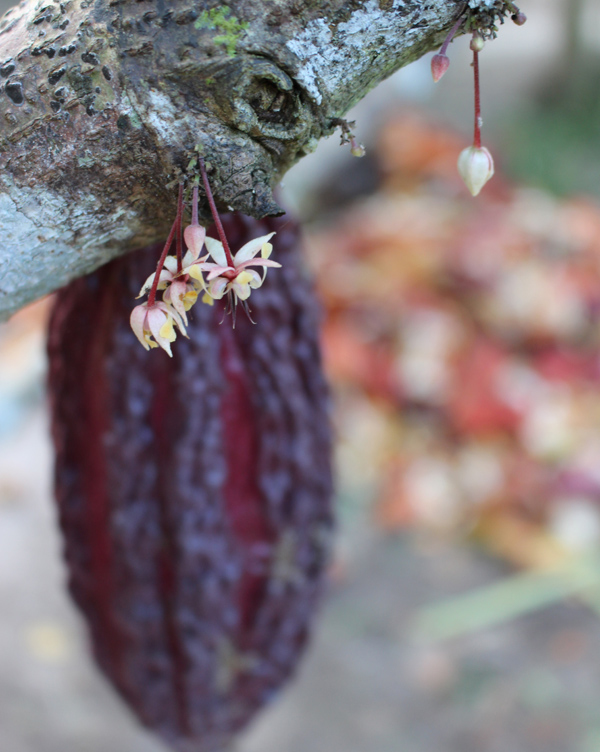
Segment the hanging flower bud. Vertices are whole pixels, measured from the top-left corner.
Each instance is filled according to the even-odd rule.
[[[365,148],[362,144],[358,142],[353,135],[350,139],[350,144],[351,148],[350,151],[352,156],[357,158],[361,158],[365,156],[366,152]]]
[[[200,255],[203,247],[206,234],[205,228],[198,224],[194,224],[187,226],[184,230],[184,239],[188,249],[192,252],[192,253],[196,260]]]
[[[184,229],[184,239],[189,252],[194,262],[200,257],[206,234],[205,228],[198,224],[198,184],[193,186],[192,203],[192,223]]]
[[[448,69],[451,61],[447,55],[439,53],[439,54],[434,55],[431,61],[431,69],[434,82],[438,82],[446,72]]]
[[[471,146],[463,150],[459,156],[458,163],[458,170],[468,189],[473,196],[477,196],[483,187],[494,174],[494,165],[491,153],[484,147]]]
[[[527,20],[527,17],[523,12],[519,11],[519,12],[511,16],[511,19],[516,25],[521,26],[525,24]]]
[[[465,8],[463,8],[450,31],[447,35],[441,48],[438,54],[434,55],[431,62],[431,69],[434,82],[438,82],[448,69],[450,61],[446,53],[447,49],[464,20],[463,12]]]
[[[479,31],[475,31],[472,36],[470,44],[470,49],[474,52],[481,52],[485,46],[485,42],[483,37]]]

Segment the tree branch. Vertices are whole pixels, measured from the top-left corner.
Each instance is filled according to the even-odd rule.
[[[0,20],[0,80],[3,86],[0,127],[0,224],[4,232],[0,255],[0,317],[90,271],[115,256],[164,237],[174,216],[176,191],[169,184],[181,177],[195,146],[200,143],[207,162],[218,203],[258,217],[279,212],[270,188],[295,161],[315,148],[319,137],[332,133],[332,120],[341,116],[375,84],[440,43],[460,7],[458,0],[231,0],[226,4],[205,0],[26,0]]]

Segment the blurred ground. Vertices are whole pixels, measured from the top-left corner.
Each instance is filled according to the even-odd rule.
[[[399,294],[364,275],[365,259],[381,245],[382,276],[425,283],[442,257],[443,239],[465,237],[476,252],[496,245],[481,240],[485,224],[476,227],[478,209],[454,182],[454,157],[428,172],[422,158],[433,151],[404,131],[388,141],[376,168],[370,158],[352,163],[351,180],[335,136],[286,178],[288,198],[309,215],[327,200],[340,219],[324,228],[322,215],[312,233],[313,260],[329,310],[328,363],[337,384],[340,482],[338,551],[330,590],[308,654],[296,681],[240,741],[236,752],[560,752],[600,752],[600,635],[594,581],[575,597],[539,609],[531,592],[540,590],[535,581],[516,611],[531,613],[506,621],[526,581],[514,578],[514,564],[527,567],[557,550],[545,537],[551,526],[546,508],[527,518],[529,535],[510,547],[496,516],[479,549],[469,536],[484,504],[445,518],[439,507],[409,503],[395,485],[387,492],[376,482],[400,448],[406,455],[406,428],[397,426],[400,397],[381,377],[387,360],[365,360],[365,346],[385,342],[406,377],[412,366],[401,365],[406,343],[398,335],[379,340],[381,319],[408,313],[395,308]],[[48,309],[44,304],[25,311],[0,330],[0,752],[160,752],[163,748],[139,728],[92,665],[83,626],[66,595],[50,487],[51,459],[43,397],[43,322]],[[488,137],[500,138],[508,110],[514,112],[544,79],[563,44],[559,0],[522,0],[531,22],[520,29],[509,24],[484,58],[484,106]],[[560,204],[546,194],[525,192],[515,199],[512,187],[499,177],[484,205],[506,247],[551,250],[548,260],[570,263],[574,248],[552,229],[566,216],[573,235],[596,249],[595,209],[589,202]],[[356,110],[362,140],[374,139],[390,100],[429,107],[433,92],[427,59],[396,75]],[[454,44],[451,71],[436,90],[438,112],[466,135],[442,134],[441,154],[469,135],[471,96],[466,40]],[[584,317],[569,293],[559,300],[544,271],[536,277],[539,304],[559,302],[576,316],[541,319],[554,338],[563,337],[593,355],[597,350],[594,319]],[[527,293],[513,320],[502,319],[502,306],[478,320],[477,302],[462,293],[461,305],[488,334],[516,330],[531,346],[531,310]],[[593,501],[586,498],[589,513],[562,527],[564,542],[597,546]],[[344,276],[344,257],[335,252],[347,243],[360,258],[346,296],[326,281]],[[440,368],[443,352],[434,348],[417,355],[416,383]],[[525,201],[538,221],[527,224],[521,214],[520,231],[500,232],[514,204]],[[348,184],[352,198],[384,186],[379,198],[357,205],[344,215],[340,186]],[[568,395],[586,393],[588,381],[569,360]],[[598,398],[595,386],[577,412],[577,429],[595,414],[586,408]],[[380,318],[356,309],[354,301],[383,300]],[[454,600],[446,610],[436,604],[484,588],[479,601]],[[519,344],[518,358],[537,369],[537,355]],[[448,290],[433,287],[426,302],[434,310]],[[560,410],[542,425],[542,433],[562,427]],[[520,502],[503,500],[492,509],[517,511],[522,521]],[[547,456],[542,442],[540,466],[556,468],[556,456]],[[432,488],[412,474],[413,486],[431,497]],[[331,267],[318,264],[325,243],[331,251]],[[433,486],[433,502],[448,501],[439,482]],[[346,346],[344,320],[355,336],[348,358]],[[388,224],[373,218],[386,200]],[[499,274],[491,286],[498,295],[507,288]],[[437,626],[459,636],[435,640]],[[509,438],[515,446],[522,438],[520,422]],[[485,589],[497,582],[506,583],[508,591]],[[438,464],[426,477],[445,477]],[[566,334],[560,329],[565,319],[576,323]],[[440,343],[430,325],[426,342]],[[494,626],[472,629],[487,616]],[[450,462],[438,444],[437,457]],[[557,242],[538,244],[540,235]],[[393,265],[394,254],[407,263]]]

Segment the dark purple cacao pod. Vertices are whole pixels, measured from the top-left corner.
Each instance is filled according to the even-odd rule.
[[[323,580],[331,527],[330,435],[327,391],[321,370],[316,322],[317,304],[302,271],[297,228],[287,218],[260,221],[232,214],[224,221],[233,249],[256,236],[276,230],[276,257],[284,267],[270,272],[263,287],[250,298],[255,326],[239,310],[235,330],[220,306],[195,305],[187,339],[178,337],[172,360],[162,351],[145,352],[131,331],[128,320],[140,283],[152,272],[161,248],[144,249],[114,261],[63,290],[57,298],[49,329],[49,382],[53,435],[56,448],[55,484],[72,595],[88,621],[96,660],[141,720],[179,750],[199,752],[221,749],[290,676],[302,651]]]

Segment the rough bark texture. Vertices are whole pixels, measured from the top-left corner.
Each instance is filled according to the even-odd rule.
[[[283,267],[270,275],[252,300],[255,327],[240,313],[235,330],[229,317],[219,326],[224,307],[199,304],[193,310],[187,339],[179,337],[171,360],[163,351],[145,352],[128,326],[132,296],[155,264],[157,249],[152,247],[116,260],[66,288],[54,308],[49,335],[49,388],[56,455],[55,480],[71,591],[87,620],[98,663],[141,720],[182,752],[208,752],[225,747],[224,743],[264,705],[294,670],[303,649],[323,579],[331,528],[330,435],[327,392],[320,365],[314,294],[302,275],[297,227],[287,218],[258,221],[233,215],[224,224],[236,246],[261,233],[277,230]]]
[[[167,186],[182,175],[194,147],[200,143],[209,164],[219,203],[258,217],[278,212],[270,190],[283,172],[332,130],[331,120],[342,115],[378,82],[438,44],[463,3],[458,0],[234,0],[223,3],[207,0],[26,0],[8,12],[0,23],[0,74],[2,106],[0,114],[0,225],[4,233],[0,250],[0,318],[131,248],[147,245],[165,236],[173,213],[174,189]]]

